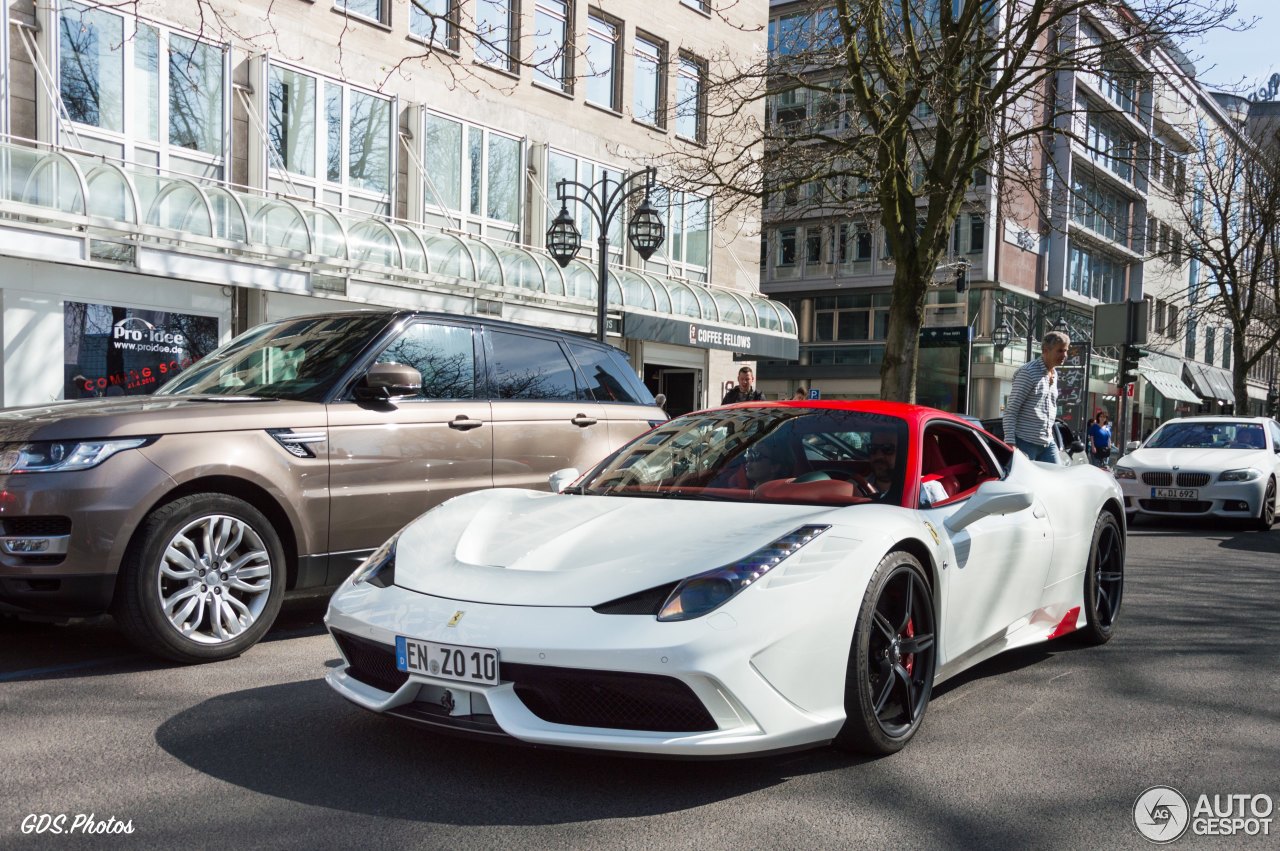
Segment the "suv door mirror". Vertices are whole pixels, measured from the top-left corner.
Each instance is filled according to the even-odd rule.
[[[1026,509],[1033,504],[1033,497],[1030,492],[1009,483],[993,480],[981,485],[961,508],[944,521],[946,526],[951,532],[957,532],[983,517],[991,515],[1005,515]]]
[[[421,389],[423,382],[421,372],[416,368],[402,363],[375,363],[355,387],[356,398],[364,400],[383,400],[417,394]]]
[[[552,493],[562,493],[575,481],[579,478],[581,474],[577,468],[563,468],[552,473],[548,478],[550,489]]]

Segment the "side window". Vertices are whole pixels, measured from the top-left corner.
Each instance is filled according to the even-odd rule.
[[[394,362],[414,366],[422,373],[423,383],[420,399],[475,399],[475,357],[472,328],[424,323],[414,323],[406,328],[378,357],[378,363]]]
[[[1271,433],[1272,447],[1275,452],[1280,453],[1280,425],[1273,423],[1268,423],[1268,427]]]
[[[622,370],[622,366],[610,351],[573,343],[569,343],[569,347],[585,379],[587,387],[587,397],[603,402],[619,402],[630,403],[641,402],[631,388],[634,384]]]
[[[494,399],[575,400],[578,396],[573,368],[556,340],[499,331],[487,331],[491,352],[491,373]]]
[[[990,457],[979,444],[977,435],[966,429],[935,424],[926,430],[922,447],[921,486],[922,498],[935,505],[969,495],[983,481],[1000,477],[1000,471],[994,469]]]

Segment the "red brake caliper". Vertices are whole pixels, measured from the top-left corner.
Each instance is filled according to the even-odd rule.
[[[914,653],[903,656],[903,665],[909,676],[913,674],[914,657]],[[914,628],[913,619],[909,617],[904,634],[906,638],[910,638],[914,637]]]

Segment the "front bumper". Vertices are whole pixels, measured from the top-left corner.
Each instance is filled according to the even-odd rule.
[[[769,649],[795,637],[795,629],[776,616],[765,629],[744,629],[727,611],[681,623],[659,623],[651,616],[599,614],[588,608],[498,606],[448,600],[402,589],[344,584],[333,597],[325,623],[337,635],[345,662],[325,676],[335,691],[363,708],[459,732],[512,738],[536,745],[672,756],[729,756],[814,746],[832,740],[844,722],[842,695],[845,653],[829,652],[828,670],[813,670],[815,676],[829,676],[838,668],[824,705],[802,708],[767,678]],[[612,676],[653,685],[652,704],[663,708],[652,717],[670,719],[668,702],[682,691],[692,695],[706,723],[692,723],[682,730],[660,729],[680,724],[659,720],[648,730],[628,719],[623,726],[593,726],[548,720],[547,707],[529,699],[526,677],[537,672],[588,681]],[[501,684],[494,686],[476,685],[418,675],[394,674],[394,643],[397,635],[445,643],[498,649]],[[370,676],[368,660],[356,668],[348,654],[352,638],[384,649],[383,676]],[[587,682],[586,691],[608,701],[612,690]],[[600,717],[619,717],[605,710]]]
[[[31,473],[0,476],[0,603],[19,611],[75,616],[99,614],[109,609],[119,567],[133,532],[149,508],[148,496],[174,484],[167,474],[137,451],[124,451],[92,469],[77,472]]]
[[[1194,498],[1158,498],[1154,496],[1155,486],[1142,482],[1140,471],[1136,480],[1118,479],[1123,493],[1126,512],[1169,517],[1197,517],[1231,519],[1247,519],[1258,516],[1265,495],[1266,478],[1248,482],[1211,482],[1203,486],[1185,489],[1195,491]]]

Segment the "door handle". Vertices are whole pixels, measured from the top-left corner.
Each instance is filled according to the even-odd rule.
[[[457,430],[464,431],[477,428],[483,425],[483,421],[469,418],[464,415],[458,415],[456,418],[448,423],[449,427]]]
[[[579,414],[570,421],[577,426],[585,428],[596,424],[599,420],[587,416],[583,414]]]

